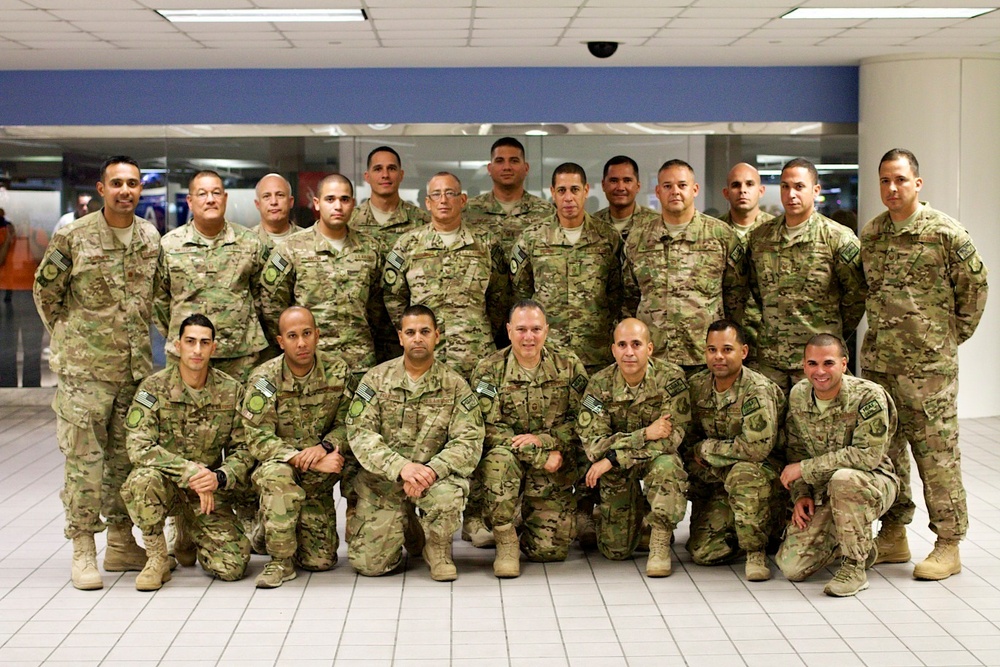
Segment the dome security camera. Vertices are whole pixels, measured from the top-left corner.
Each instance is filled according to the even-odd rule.
[[[619,45],[619,42],[607,41],[589,41],[587,44],[588,51],[595,57],[601,59],[605,59],[611,57],[616,51]]]

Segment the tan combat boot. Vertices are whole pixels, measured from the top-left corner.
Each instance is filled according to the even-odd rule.
[[[647,577],[668,577],[672,572],[670,541],[672,532],[654,525],[651,531],[649,547],[649,555],[647,560],[646,571]]]
[[[747,581],[754,582],[766,581],[771,579],[771,572],[769,568],[767,559],[764,551],[759,551],[755,552],[748,552],[746,557],[745,574]]]
[[[170,558],[167,553],[165,536],[161,533],[154,535],[144,535],[143,540],[146,547],[147,560],[145,566],[136,578],[136,589],[140,591],[154,591],[160,589],[164,583],[171,580]]]
[[[495,526],[493,532],[496,545],[496,554],[493,567],[495,576],[499,578],[517,578],[520,574],[519,564],[520,560],[519,543],[516,531],[512,523],[501,526]]]
[[[95,590],[103,588],[103,582],[97,567],[95,542],[93,534],[87,533],[73,538],[73,557],[71,571],[71,579],[74,587],[81,590]]]
[[[173,550],[174,557],[179,564],[186,567],[190,567],[194,565],[196,561],[196,549],[190,534],[190,529],[184,517],[180,515],[174,517],[175,536]]]
[[[465,541],[470,541],[476,548],[487,548],[495,546],[494,535],[489,531],[480,517],[470,516],[472,517],[466,517],[463,523],[462,538]]]
[[[451,535],[443,536],[428,530],[426,538],[426,543],[422,553],[423,558],[430,568],[431,578],[436,581],[453,581],[457,579],[457,570],[452,558],[452,544]]]
[[[915,566],[913,574],[914,578],[924,580],[942,580],[961,572],[961,564],[959,550],[959,540],[944,539],[939,537],[936,541],[934,548],[927,558]]]
[[[910,561],[911,553],[908,544],[906,525],[894,523],[883,523],[876,540],[876,547],[879,552],[875,563],[905,563]]]
[[[142,570],[146,563],[147,557],[145,550],[139,547],[134,538],[132,531],[132,524],[128,522],[109,524],[107,535],[107,547],[105,553],[103,566],[106,571],[113,572],[136,571]]]
[[[264,570],[255,580],[255,586],[258,588],[270,589],[280,587],[284,582],[292,580],[298,576],[292,558],[283,558],[285,559],[274,558],[266,564]]]
[[[824,587],[824,594],[836,597],[844,597],[853,596],[869,587],[865,566],[865,561],[844,557],[840,568],[831,581]]]

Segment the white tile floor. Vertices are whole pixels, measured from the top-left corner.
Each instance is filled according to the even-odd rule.
[[[135,573],[105,574],[103,591],[77,592],[68,582],[71,547],[62,537],[61,459],[54,442],[54,420],[48,408],[0,407],[0,666],[71,663],[77,665],[359,665],[514,667],[582,666],[818,666],[1000,665],[1000,418],[962,421],[964,468],[972,517],[970,535],[962,548],[964,572],[944,582],[916,582],[911,577],[912,565],[879,566],[870,573],[871,588],[855,598],[833,599],[821,594],[829,571],[799,585],[781,579],[750,585],[742,580],[742,566],[708,568],[694,566],[684,549],[687,523],[677,530],[675,575],[652,581],[643,576],[644,560],[615,562],[574,550],[565,564],[524,564],[521,578],[500,582],[491,575],[492,553],[457,541],[455,551],[460,577],[454,584],[434,583],[419,558],[401,575],[366,580],[353,574],[341,545],[342,564],[329,573],[306,574],[276,590],[258,591],[252,586],[266,559],[255,555],[247,578],[237,583],[214,582],[197,568],[182,568],[159,593],[138,593],[134,588]],[[921,559],[933,541],[921,510],[909,536],[914,555]]]

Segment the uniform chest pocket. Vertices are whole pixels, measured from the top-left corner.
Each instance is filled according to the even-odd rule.
[[[121,263],[114,257],[101,253],[78,253],[72,266],[73,278],[72,288],[74,294],[85,308],[96,310],[106,308],[122,301],[124,296],[123,290],[118,285],[123,278],[120,274],[115,281],[114,272],[122,273]]]

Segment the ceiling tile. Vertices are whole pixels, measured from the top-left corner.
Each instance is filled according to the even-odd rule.
[[[477,18],[473,22],[473,29],[494,30],[503,30],[507,31],[514,30],[518,31],[526,29],[524,20],[515,18],[506,18],[508,19],[494,18],[485,19]],[[569,25],[570,18],[560,17],[562,18],[553,18],[533,19],[530,23],[530,28],[543,28],[547,29],[558,28],[563,28]]]
[[[628,18],[617,18],[597,19],[575,18],[570,25],[573,28],[600,29],[634,28],[643,29],[655,29],[663,26],[668,19],[658,19],[652,20],[639,17],[630,17]]]
[[[374,27],[380,34],[385,31],[404,30],[417,31],[428,30],[432,31],[443,30],[469,29],[472,22],[468,19],[441,20],[421,19],[414,18],[407,20],[384,20],[375,22]]]
[[[166,20],[156,13],[147,9],[115,10],[96,9],[92,10],[66,9],[68,10],[51,10],[49,13],[61,19],[69,21],[107,21],[111,22],[126,21],[143,22],[141,21],[156,22]]]
[[[469,19],[473,13],[471,7],[463,8],[442,8],[424,7],[412,8],[386,7],[372,10],[369,16],[371,20],[378,22],[388,20],[419,19],[441,19],[445,20],[460,19]]]
[[[523,21],[536,18],[571,17],[577,13],[574,7],[538,7],[520,8],[516,10],[512,10],[508,8],[493,8],[477,5],[475,12],[475,18],[517,18]]]

